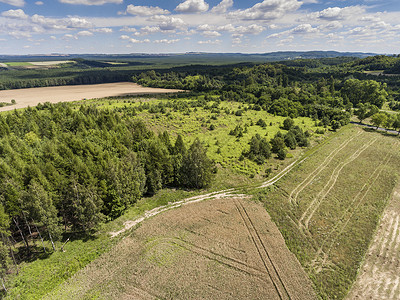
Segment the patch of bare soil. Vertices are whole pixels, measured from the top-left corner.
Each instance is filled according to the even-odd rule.
[[[353,299],[400,299],[400,275],[399,271],[400,265],[400,183],[394,191],[390,202],[385,211],[378,229],[368,251],[364,262],[359,272],[358,277],[347,298],[348,300]]]
[[[124,239],[108,253],[102,256],[65,283],[48,298],[52,299],[81,299],[95,295],[100,299],[298,299],[304,300],[316,298],[311,282],[294,255],[287,249],[283,237],[262,206],[248,200],[237,198],[222,198],[185,205],[168,211],[147,220],[136,227],[129,236]]]
[[[116,96],[121,96],[147,94],[157,94],[182,92],[182,90],[167,89],[143,87],[137,84],[129,82],[120,82],[116,83],[112,83],[89,85],[55,86],[57,87],[45,87],[24,89],[6,90],[0,90],[0,102],[10,102],[14,99],[17,103],[15,105],[7,106],[0,108],[0,112],[14,109],[25,108],[29,106],[35,106],[40,103],[51,102],[49,103],[67,102],[88,99],[100,98]]]

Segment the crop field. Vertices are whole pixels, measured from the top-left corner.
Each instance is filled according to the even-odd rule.
[[[221,198],[213,200],[189,204],[169,211],[148,220],[136,228],[108,253],[99,258],[47,296],[45,299],[210,299],[316,299],[311,282],[293,254],[289,252],[279,231],[261,205],[242,198]]]
[[[10,102],[12,100],[16,101],[15,105],[0,108],[0,112],[14,109],[25,108],[29,106],[35,106],[40,103],[51,102],[51,103],[75,101],[77,100],[97,98],[116,96],[142,94],[176,93],[179,90],[172,90],[142,87],[136,84],[127,82],[121,82],[117,83],[113,83],[89,85],[69,86],[45,87],[24,89],[8,90],[0,90],[0,101]]]
[[[400,244],[400,186],[398,184],[391,198],[390,202],[383,215],[378,229],[367,253],[366,259],[360,269],[360,273],[347,298],[348,299],[400,299],[400,275],[398,271],[400,263],[400,252],[399,250]]]
[[[290,250],[294,253],[305,268],[313,282],[319,294],[323,299],[344,298],[356,277],[381,216],[399,179],[400,151],[400,142],[397,137],[387,136],[374,132],[367,132],[360,128],[349,126],[317,148],[317,150],[274,186],[261,192],[259,197],[263,202],[282,233]],[[390,241],[397,239],[395,227],[399,219],[387,217],[388,221],[383,220],[383,225],[389,222],[389,231],[383,234]],[[388,244],[390,251],[385,248],[384,253],[393,251],[392,244]]]

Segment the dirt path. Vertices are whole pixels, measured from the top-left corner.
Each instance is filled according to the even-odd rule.
[[[15,105],[7,106],[0,108],[0,112],[23,108],[30,106],[35,106],[40,103],[51,102],[51,103],[68,102],[86,99],[102,98],[106,97],[148,94],[152,94],[173,93],[182,92],[182,90],[154,88],[143,87],[134,83],[128,82],[121,82],[117,83],[110,83],[90,85],[75,85],[67,86],[45,87],[24,89],[6,90],[0,90],[0,102],[10,102],[14,99],[17,103]]]
[[[163,206],[158,207],[146,212],[140,217],[134,220],[131,220],[124,222],[124,226],[121,230],[114,232],[110,232],[111,237],[113,238],[121,234],[144,221],[145,220],[168,210],[192,203],[194,203],[209,199],[218,199],[230,197],[240,197],[245,198],[250,196],[246,195],[238,195],[237,190],[232,188],[232,189],[218,191],[202,195],[192,197],[188,198]],[[294,167],[302,162],[306,159],[298,159],[293,162],[274,177],[262,183],[258,188],[264,188],[272,185],[278,181],[288,173]]]

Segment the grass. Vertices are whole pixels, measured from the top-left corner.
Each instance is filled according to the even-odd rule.
[[[202,191],[193,192],[180,190],[174,190],[164,189],[154,196],[149,198],[144,198],[127,210],[125,214],[115,220],[104,225],[98,233],[91,237],[86,237],[72,236],[70,242],[64,247],[65,252],[58,251],[45,256],[41,248],[37,248],[38,255],[34,261],[19,264],[20,271],[18,276],[14,269],[13,274],[7,275],[6,283],[9,293],[5,299],[40,299],[84,267],[104,253],[110,250],[124,235],[111,239],[108,233],[120,229],[123,225],[124,221],[137,218],[145,211],[198,194]],[[56,248],[60,249],[62,242],[56,242]],[[46,247],[49,253],[51,247],[47,242]]]
[[[300,156],[304,149],[299,149],[289,152],[287,161],[283,162],[276,159],[275,155],[263,165],[258,165],[254,162],[247,159],[240,160],[242,152],[248,150],[248,144],[252,136],[259,134],[269,140],[279,131],[285,134],[286,130],[281,128],[285,117],[275,116],[263,111],[250,110],[248,106],[240,103],[224,101],[217,105],[214,101],[208,101],[206,107],[190,107],[191,102],[199,100],[196,98],[172,99],[140,98],[115,98],[117,99],[89,100],[85,103],[97,105],[100,109],[116,109],[127,110],[133,107],[136,109],[137,117],[143,120],[151,130],[157,133],[168,131],[173,142],[178,134],[182,135],[186,143],[190,144],[198,137],[207,149],[209,157],[215,161],[219,167],[222,176],[217,175],[216,188],[228,188],[263,181],[269,169],[278,170],[294,157]],[[295,118],[295,125],[300,126],[304,131],[315,132],[318,128],[312,119],[304,117]],[[160,103],[166,104],[172,102],[189,106],[186,110],[178,110],[171,108],[166,108],[164,112],[154,112]],[[244,131],[243,136],[239,138],[229,134],[237,126],[241,126]],[[267,124],[265,128],[255,125],[259,119],[263,119]],[[311,140],[316,141],[320,140],[321,136],[313,133]],[[234,115],[239,110],[243,111],[241,116]],[[203,100],[202,96],[198,99]]]
[[[290,250],[294,253],[308,273],[322,299],[340,299],[344,298],[355,279],[384,209],[400,174],[397,167],[400,163],[399,142],[397,138],[373,132],[367,132],[355,126],[348,126],[321,145],[318,149],[274,186],[262,191],[255,192],[256,197],[262,201],[283,235]]]
[[[29,62],[6,62],[5,64],[11,67],[18,67],[31,66],[33,65]]]

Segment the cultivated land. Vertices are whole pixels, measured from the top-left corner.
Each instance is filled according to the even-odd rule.
[[[262,206],[246,199],[235,198],[223,198],[191,204],[174,209],[148,220],[135,229],[107,254],[102,256],[50,294],[44,299],[88,299],[92,297],[99,299],[207,299],[215,298],[224,299],[316,299],[311,283],[296,258],[288,250],[280,233]]]
[[[394,191],[389,204],[384,213],[373,241],[368,250],[367,255],[363,264],[356,282],[352,288],[347,298],[348,300],[359,299],[400,299],[400,275],[398,271],[400,263],[400,253],[399,249],[400,245],[400,185],[398,185]]]
[[[128,82],[120,82],[118,83],[112,83],[89,85],[46,87],[24,89],[8,90],[4,90],[0,91],[0,102],[10,102],[13,98],[17,103],[14,105],[0,108],[0,112],[5,111],[22,108],[25,108],[29,106],[35,106],[40,103],[51,102],[49,103],[67,102],[85,99],[101,98],[106,97],[130,95],[149,94],[174,93],[181,91],[179,90],[142,87],[143,86]]]
[[[344,298],[356,277],[359,268],[390,196],[399,179],[400,145],[398,138],[373,132],[367,132],[360,128],[349,126],[319,147],[316,151],[267,191],[261,192],[259,197],[265,204],[268,211],[282,233],[290,250],[295,254],[307,271],[321,297],[325,299]],[[396,230],[392,233],[399,219],[386,217],[382,224],[389,222],[393,228],[381,235],[389,240],[389,244],[383,248],[384,253],[395,251],[394,247]],[[391,264],[383,258],[379,258],[387,264]],[[380,287],[388,293],[386,287]]]

